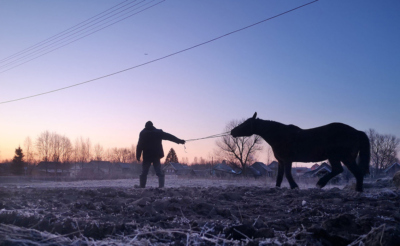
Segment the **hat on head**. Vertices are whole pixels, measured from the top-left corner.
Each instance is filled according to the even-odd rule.
[[[153,128],[154,127],[152,122],[151,121],[148,121],[147,123],[146,121],[145,128]]]

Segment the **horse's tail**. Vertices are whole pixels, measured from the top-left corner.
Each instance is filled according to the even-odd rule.
[[[370,159],[370,142],[368,137],[365,132],[360,131],[359,133],[360,145],[359,157],[359,161],[358,165],[361,167],[364,172],[364,174],[368,174],[370,173],[369,169]]]

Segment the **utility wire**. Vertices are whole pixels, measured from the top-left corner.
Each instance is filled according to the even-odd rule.
[[[101,25],[101,22],[110,18],[128,9],[137,5],[137,4],[134,5],[129,7],[113,15],[99,21],[91,25],[87,26],[86,25],[91,23],[92,21],[86,24],[80,28],[74,29],[70,31],[63,34],[53,40],[54,41],[48,40],[49,41],[43,43],[42,47],[40,46],[36,48],[29,52],[27,51],[28,54],[21,54],[20,57],[6,64],[0,66],[0,70],[1,69],[19,61],[20,60],[24,60],[24,58],[28,57],[48,48],[55,45],[59,45],[60,42],[61,44],[64,40],[68,40],[69,37],[74,37],[75,35],[79,36],[82,31],[84,31],[89,28],[97,25],[97,24]],[[70,34],[65,37],[61,38],[61,37],[66,35],[66,34],[70,33],[72,34]],[[145,0],[142,1],[138,3],[139,4],[145,1]],[[88,30],[90,31],[94,29],[96,29],[95,28]],[[72,31],[76,31],[72,33],[71,33],[71,32]],[[48,44],[45,43],[50,43]]]
[[[170,54],[135,66],[131,67],[109,74],[89,80],[68,86],[49,91],[37,94],[16,99],[0,102],[0,104],[3,104],[22,100],[40,96],[67,89],[78,86],[98,80],[112,76],[121,73],[143,66],[165,59],[170,57],[204,45],[225,37],[230,35],[244,30],[262,23],[273,19],[281,16],[309,5],[314,3],[319,0],[315,0],[310,2],[289,10],[263,20],[233,31],[204,42],[176,52]]]
[[[69,28],[61,32],[42,41],[23,50],[12,55],[1,60],[0,59],[0,63],[1,63],[8,60],[12,58],[28,51],[49,41],[64,35],[65,33],[69,33],[71,30],[75,30],[76,28],[80,26],[84,23],[87,22],[92,19],[107,12],[108,11],[120,5],[125,2],[122,2],[118,4],[109,9],[106,10],[92,17]],[[124,1],[126,2],[128,0]]]
[[[0,74],[20,66],[63,47],[95,33],[117,23],[144,11],[159,4],[166,0],[162,0],[162,1],[127,16],[123,16],[146,6],[155,1],[156,0],[152,0],[136,8],[126,11],[127,10],[146,1],[147,0],[143,0],[135,5],[130,6],[119,12],[113,15],[103,19],[89,26],[84,26],[79,29],[71,34],[70,34],[65,37],[61,38],[72,31],[63,34],[56,38],[51,42],[49,41],[42,43],[42,45],[25,52],[26,54],[22,53],[11,61],[5,64],[0,66],[0,70],[3,69]],[[120,13],[122,14],[111,20],[105,23],[100,23]],[[88,30],[85,30],[89,28],[94,26],[95,27]],[[87,25],[94,21],[92,21],[84,25]],[[106,24],[107,25],[102,27],[100,26]],[[117,10],[111,11],[113,12]],[[77,29],[73,29],[73,31]]]
[[[83,33],[84,36],[79,37],[79,33],[77,36],[77,38],[73,37],[74,35],[88,28],[94,26],[92,25],[74,33],[60,40],[49,44],[38,50],[31,52],[27,55],[22,56],[22,57],[17,59],[17,60],[10,62],[2,66],[0,66],[0,70],[3,68],[9,66],[18,61],[25,58],[35,54],[39,52],[40,53],[36,56],[24,62],[18,64],[8,69],[1,71],[0,72],[0,74],[10,70],[14,68],[36,59],[47,54],[59,49],[67,45],[77,41],[81,39],[97,32],[117,23],[130,17],[144,11],[145,10],[149,8],[147,8],[126,17],[122,19],[120,19],[108,25],[96,30],[97,27],[90,29],[88,34]],[[153,2],[155,0],[151,0],[151,1],[130,11],[131,12],[132,12]],[[67,38],[71,37],[72,36],[72,42],[67,40],[71,40]],[[66,39],[67,43],[62,44]],[[111,21],[106,23],[106,24],[111,22],[115,20],[111,20]],[[45,51],[47,50],[46,49],[50,48],[50,50]],[[145,1],[145,0],[139,3],[139,4]],[[52,46],[56,46],[53,49]],[[46,52],[41,54],[40,55],[41,52]],[[151,6],[152,7],[156,5],[158,4]],[[97,24],[96,22],[94,25]],[[129,7],[130,8],[134,6]],[[111,17],[106,18],[107,19]]]

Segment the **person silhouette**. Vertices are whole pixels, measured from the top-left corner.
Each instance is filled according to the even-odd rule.
[[[140,176],[140,188],[145,188],[147,180],[147,176],[152,162],[157,176],[159,181],[159,188],[163,188],[165,181],[165,175],[161,169],[160,159],[164,157],[164,153],[162,145],[162,140],[166,140],[174,142],[178,144],[185,144],[185,140],[180,139],[172,135],[154,127],[152,122],[148,121],[145,125],[145,128],[140,132],[139,139],[137,146],[136,155],[138,161],[140,162],[141,155],[143,154],[142,172]]]

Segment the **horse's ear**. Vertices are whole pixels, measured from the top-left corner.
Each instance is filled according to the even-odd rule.
[[[252,118],[255,119],[256,119],[257,113],[258,112],[255,112]]]

